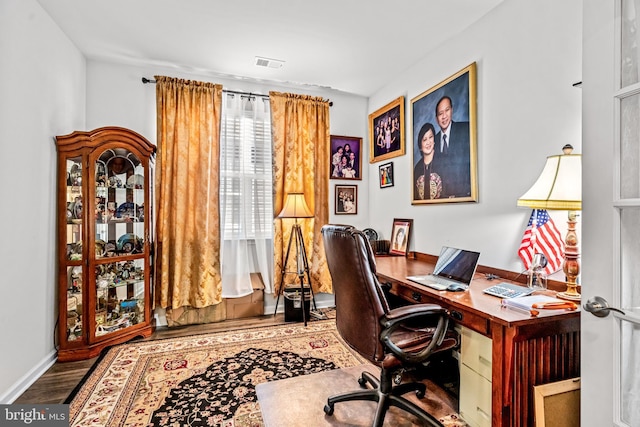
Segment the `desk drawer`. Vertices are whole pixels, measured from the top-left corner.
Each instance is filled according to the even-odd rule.
[[[455,322],[486,336],[490,334],[489,320],[481,316],[470,311],[451,306],[444,301],[433,297],[427,292],[421,292],[407,287],[403,285],[391,282],[387,282],[391,287],[391,292],[404,300],[415,303],[433,303],[438,304],[449,310],[451,319]]]
[[[475,313],[455,307],[447,307],[450,313],[450,317],[459,324],[486,336],[490,335],[490,321],[487,319]]]
[[[492,378],[492,340],[465,327],[460,328],[461,342],[461,351],[460,362],[482,376],[490,382]]]
[[[428,295],[422,293],[411,289],[404,286],[393,283],[388,282],[388,284],[392,286],[392,293],[410,302],[418,303],[423,302],[434,302],[434,300],[428,297]]]
[[[463,419],[472,427],[491,427],[492,411],[491,402],[492,394],[492,383],[487,380],[463,364],[460,364],[460,388],[459,411]]]

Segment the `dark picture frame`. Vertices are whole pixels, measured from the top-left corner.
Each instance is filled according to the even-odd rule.
[[[369,115],[370,164],[395,157],[400,156],[405,154],[405,135],[404,108],[405,100],[403,95],[394,100]]]
[[[379,166],[379,178],[380,188],[385,188],[394,186],[393,162],[389,162],[383,164]]]
[[[476,63],[474,62],[411,100],[412,134],[413,145],[412,204],[426,204],[460,202],[478,202],[477,165],[477,122],[476,101],[477,97],[476,78]],[[442,128],[443,124],[447,131],[444,139]]]
[[[330,135],[330,152],[331,156],[330,161],[330,179],[339,179],[362,180],[362,138],[346,136]]]
[[[335,185],[335,215],[346,215],[357,214],[357,185]]]
[[[390,243],[389,254],[394,255],[407,256],[410,241],[413,219],[401,219],[395,218],[393,222]]]

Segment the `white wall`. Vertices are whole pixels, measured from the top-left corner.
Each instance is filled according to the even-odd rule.
[[[474,25],[436,49],[369,99],[368,114],[401,95],[406,97],[405,114],[407,155],[393,159],[396,181],[394,187],[380,189],[376,180],[369,180],[370,225],[388,240],[393,218],[414,218],[414,227],[410,249],[437,254],[442,244],[481,251],[480,264],[516,271],[523,269],[516,253],[531,211],[516,207],[516,201],[534,182],[542,169],[547,156],[560,154],[563,144],[572,143],[576,153],[581,153],[581,90],[571,85],[581,80],[582,1],[578,0],[556,1],[507,0]],[[413,149],[411,111],[411,100],[473,62],[477,62],[477,131],[479,203],[425,205],[411,205],[412,192]],[[566,228],[566,212],[551,214],[562,233]],[[369,166],[370,177],[377,173],[379,162]]]
[[[56,153],[53,137],[84,127],[85,95],[85,61],[75,47],[35,0],[3,0],[0,4],[0,156],[3,166],[0,170],[0,323],[0,403],[9,403],[55,359],[54,330],[57,318],[55,200]]]

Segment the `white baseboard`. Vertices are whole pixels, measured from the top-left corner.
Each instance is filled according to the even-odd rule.
[[[19,397],[38,379],[57,361],[57,351],[54,350],[43,359],[11,387],[7,392],[0,396],[0,404],[11,404]]]

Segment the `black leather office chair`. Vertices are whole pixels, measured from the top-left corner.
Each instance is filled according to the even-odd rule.
[[[337,329],[345,341],[362,356],[381,368],[380,380],[368,372],[363,372],[357,383],[364,389],[344,394],[329,397],[324,409],[326,414],[333,415],[335,403],[346,401],[363,400],[378,402],[373,427],[381,427],[389,406],[395,406],[415,415],[429,425],[443,426],[437,419],[402,395],[412,391],[421,399],[426,394],[426,386],[422,383],[400,383],[404,369],[426,364],[431,356],[455,348],[460,342],[455,332],[448,329],[448,315],[445,309],[435,304],[413,304],[393,309],[389,307],[383,291],[377,279],[375,259],[367,239],[363,233],[351,226],[337,225],[324,225],[322,232],[328,266],[332,277],[335,296]]]

